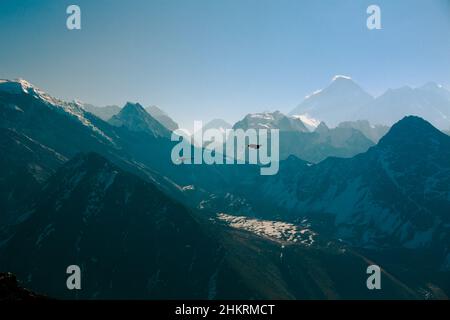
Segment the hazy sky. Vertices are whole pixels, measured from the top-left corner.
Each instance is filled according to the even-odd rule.
[[[327,85],[335,74],[349,75],[371,93],[379,94],[389,87],[395,88],[405,85],[417,86],[431,80],[450,88],[450,0],[243,0],[70,0],[0,0],[0,78],[24,78],[55,96],[68,100],[77,99],[98,105],[116,104],[122,105],[127,101],[137,101],[144,105],[157,104],[184,127],[191,128],[193,120],[208,120],[217,117],[233,122],[251,112],[270,110],[290,111],[308,94]],[[82,30],[70,31],[66,28],[66,7],[71,4],[80,5],[82,13]],[[366,9],[372,3],[381,7],[383,29],[371,31],[366,28]]]

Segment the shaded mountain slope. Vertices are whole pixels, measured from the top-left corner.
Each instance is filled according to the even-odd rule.
[[[166,138],[157,137],[146,129],[151,130],[145,125],[148,118],[155,122],[156,131],[166,135],[170,132],[155,120],[142,109],[137,115],[133,112],[134,106],[130,106],[130,117],[126,118],[132,122],[144,124],[143,131],[139,131],[137,126],[130,129],[126,126],[116,127],[87,112],[79,105],[75,103],[69,103],[53,98],[25,81],[19,80],[0,83],[0,128],[9,128],[51,149],[66,158],[71,158],[80,152],[97,152],[124,169],[155,183],[161,188],[175,195],[180,196],[179,188],[165,174],[170,172],[170,151],[173,144]],[[145,152],[151,153],[151,156],[143,158],[139,155],[143,153],[132,154],[133,150],[142,150],[148,148]]]
[[[415,117],[407,117],[392,127],[389,133],[381,139],[378,145],[351,159],[330,158],[316,165],[309,166],[292,159],[287,164],[281,163],[279,175],[271,177],[257,177],[258,199],[263,195],[269,199],[274,199],[273,204],[290,212],[292,216],[308,216],[323,219],[324,214],[330,217],[334,235],[367,246],[401,246],[413,248],[424,247],[440,248],[442,255],[450,233],[448,229],[450,203],[450,138],[422,119]]]
[[[390,274],[388,270],[382,270],[383,290],[368,290],[366,284],[367,276],[366,272],[367,266],[374,262],[342,245],[321,240],[319,244],[310,247],[297,243],[277,241],[258,236],[250,232],[217,226],[213,230],[225,248],[225,259],[217,278],[217,285],[223,289],[216,298],[221,299],[284,299],[424,299],[420,290],[426,286],[424,279],[411,286],[399,278]],[[233,286],[224,282],[232,276],[242,287],[241,291],[234,290]]]
[[[206,218],[193,216],[191,212],[164,195],[155,187],[139,178],[124,172],[97,154],[80,154],[62,166],[45,186],[30,218],[18,226],[13,237],[0,246],[0,266],[2,270],[13,270],[23,281],[23,285],[56,298],[98,299],[135,298],[142,299],[187,298],[300,299],[363,298],[421,298],[416,292],[397,280],[385,279],[383,292],[369,292],[365,286],[367,262],[334,246],[324,247],[320,245],[309,247],[300,244],[286,243],[234,229]],[[65,269],[72,264],[79,265],[82,271],[82,291],[67,291]],[[344,270],[348,277],[343,279]]]
[[[201,230],[189,211],[163,194],[153,185],[123,171],[98,155],[91,153],[78,156],[64,165],[47,183],[30,218],[18,227],[13,237],[1,247],[1,265],[3,270],[12,270],[24,280],[25,285],[54,297],[69,298],[206,298],[208,293],[208,282],[216,267],[218,256],[218,246]],[[72,264],[79,265],[83,271],[83,290],[77,293],[65,289],[65,269]]]
[[[145,132],[155,137],[163,137],[170,138],[170,131],[165,127],[157,120],[150,115],[139,103],[134,104],[132,103],[127,103],[118,114],[113,116],[108,122],[113,125],[119,127],[123,126],[127,128],[132,131],[139,132]]]
[[[15,223],[20,216],[28,212],[29,207],[38,196],[39,191],[45,182],[67,159],[53,150],[26,136],[9,129],[0,128],[0,165],[3,169],[0,172],[0,229],[4,229],[7,225]]]

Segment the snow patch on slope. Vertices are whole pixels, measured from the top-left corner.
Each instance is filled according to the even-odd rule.
[[[320,94],[323,90],[324,89],[320,89],[318,90],[317,90],[310,94],[305,96],[305,99],[308,99],[312,97],[313,96]]]
[[[248,231],[260,236],[269,238],[272,240],[279,242],[283,242],[300,243],[310,247],[314,242],[314,238],[317,234],[309,228],[309,224],[303,227],[286,222],[263,220],[241,216],[235,216],[222,213],[218,213],[217,217],[219,220],[224,222],[231,227],[234,228]]]
[[[308,114],[304,114],[300,115],[293,115],[292,117],[301,121],[309,128],[307,129],[313,130],[317,128],[321,122],[321,121],[309,116]]]
[[[349,76],[343,75],[335,75],[332,79],[332,81],[335,81],[339,79],[351,80],[353,79]]]
[[[274,120],[274,118],[272,114],[267,112],[263,112],[265,113],[260,113],[250,114],[250,118],[260,119],[269,120]]]

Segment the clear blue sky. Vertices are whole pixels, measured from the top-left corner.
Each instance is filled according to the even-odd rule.
[[[379,94],[389,87],[416,86],[432,80],[450,88],[450,0],[244,0],[73,0],[69,1],[61,0],[0,0],[0,78],[24,78],[58,97],[70,100],[75,98],[98,105],[117,104],[122,105],[127,101],[137,101],[145,105],[158,104],[185,127],[192,127],[193,120],[207,120],[218,117],[231,121],[237,120],[247,113],[275,109],[287,112],[296,106],[307,94],[328,84],[334,74],[349,75],[371,93]],[[66,29],[66,7],[71,4],[80,5],[82,12],[82,31],[70,31]],[[382,30],[370,31],[366,28],[366,7],[371,4],[378,4],[382,11]]]

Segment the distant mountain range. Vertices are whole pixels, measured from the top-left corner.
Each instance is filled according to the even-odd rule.
[[[271,112],[250,114],[246,115],[244,119],[234,124],[233,129],[241,129],[246,130],[251,128],[254,129],[277,129],[281,131],[296,132],[307,132],[309,131],[301,120],[297,118],[290,117],[284,116],[280,111]]]
[[[448,217],[450,210],[450,138],[422,119],[410,116],[397,123],[375,144],[386,128],[373,126],[365,122],[350,122],[331,129],[323,122],[312,132],[297,119],[277,113],[246,117],[241,124],[246,128],[262,126],[281,129],[281,149],[286,159],[280,162],[280,172],[274,176],[260,176],[257,165],[221,166],[195,165],[174,165],[169,158],[174,143],[169,139],[170,131],[138,104],[129,103],[107,122],[85,110],[79,103],[61,101],[23,80],[0,83],[0,164],[4,169],[0,175],[0,271],[13,271],[26,287],[56,298],[85,299],[103,298],[280,299],[387,299],[448,299],[450,263]],[[68,291],[65,287],[65,267],[76,263],[83,269],[83,291]],[[372,263],[383,263],[383,290],[367,291],[365,269]],[[231,218],[229,224],[218,217],[218,213],[251,216],[244,228]],[[286,232],[286,224],[297,236],[312,235],[312,240],[296,242]]]
[[[292,155],[313,163],[317,163],[331,156],[342,157],[350,157],[365,151],[374,143],[362,133],[359,129],[353,128],[351,124],[333,129],[328,128],[323,122],[311,133],[299,118],[290,117],[285,115],[278,111],[272,113],[268,112],[259,114],[249,114],[242,120],[237,122],[232,129],[276,129],[280,130],[280,159],[285,159]],[[368,128],[367,132],[371,131]]]
[[[365,136],[373,142],[376,143],[389,131],[390,127],[385,125],[372,125],[366,120],[360,120],[356,121],[346,121],[342,122],[337,126],[340,128],[352,128],[357,130],[364,134]]]
[[[109,120],[110,118],[119,113],[121,109],[120,107],[115,105],[99,107],[91,104],[84,104],[84,103],[80,105],[83,109],[95,115],[101,119],[105,121]]]
[[[114,105],[101,107],[95,106],[91,104],[87,104],[81,103],[81,107],[85,110],[95,115],[101,119],[105,121],[109,121],[112,117],[120,113],[121,109],[119,106]],[[174,121],[162,110],[156,106],[153,105],[146,108],[145,109],[151,116],[159,122],[167,129],[171,131],[178,129],[178,124]]]
[[[214,119],[210,121],[203,125],[202,130],[205,131],[209,129],[217,129],[222,132],[225,132],[225,130],[233,128],[232,127],[232,125],[222,119]]]
[[[378,97],[371,103],[363,107],[357,115],[359,119],[367,119],[373,123],[380,123],[390,125],[396,122],[403,117],[407,115],[416,115],[425,118],[435,126],[442,129],[447,129],[450,125],[450,92],[442,87],[434,83],[429,83],[419,88],[404,87],[397,89],[387,91],[382,95]]]
[[[380,96],[375,98],[366,92],[349,77],[345,76],[335,76],[329,86],[306,97],[302,103],[288,114],[302,116],[325,122],[333,127],[344,121],[368,120],[370,123],[390,126],[408,115],[416,115],[424,118],[440,129],[447,129],[450,125],[450,91],[435,83],[431,82],[419,88],[404,87],[397,89],[390,89]]]
[[[169,130],[173,131],[179,128],[178,124],[171,118],[162,110],[158,107],[154,105],[153,105],[146,108],[145,109],[150,115],[158,121],[165,127]]]

